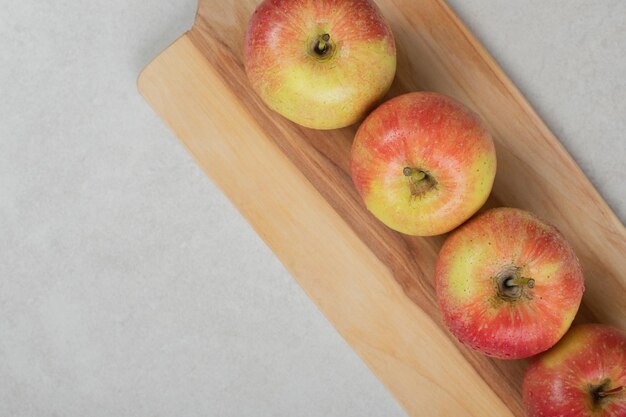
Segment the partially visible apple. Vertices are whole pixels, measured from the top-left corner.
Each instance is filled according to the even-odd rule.
[[[591,324],[574,326],[556,346],[538,358],[527,371],[523,383],[523,394],[524,402],[530,417],[622,417],[626,416],[626,333],[606,325]]]
[[[369,0],[265,0],[258,7],[249,21],[244,44],[244,62],[246,71],[252,86],[269,107],[291,120],[306,127],[321,129],[333,129],[351,125],[363,118],[368,110],[388,91],[394,78],[396,69],[396,49],[393,34],[377,7]]]
[[[352,148],[351,161],[351,172],[353,181],[368,210],[389,227],[404,234],[424,236],[436,235],[450,231],[468,219],[484,204],[490,193],[496,172],[496,156],[493,140],[478,115],[451,97],[436,93],[421,92],[406,94],[387,101],[372,112],[362,124],[357,132]]]
[[[436,290],[444,320],[450,330],[461,342],[490,356],[509,359],[525,358],[549,349],[566,333],[579,307],[584,289],[583,274],[575,253],[562,234],[554,227],[545,223],[529,212],[512,208],[499,208],[489,210],[473,219],[454,232],[445,242],[438,256],[435,273]]]

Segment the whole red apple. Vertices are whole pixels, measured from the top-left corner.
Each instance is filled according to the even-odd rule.
[[[564,237],[555,227],[545,223],[529,212],[512,208],[498,208],[489,210],[466,223],[446,240],[438,256],[435,271],[436,290],[444,320],[450,330],[461,342],[490,356],[510,359],[525,358],[549,349],[566,333],[579,307],[584,289],[583,274],[575,253]]]
[[[249,21],[244,44],[244,62],[246,71],[252,86],[269,107],[291,120],[306,127],[321,129],[332,129],[351,125],[364,117],[366,113],[388,90],[394,78],[396,69],[396,48],[392,32],[377,7],[370,0],[265,0],[258,7]]]
[[[569,417],[626,417],[626,333],[606,325],[590,324],[574,326],[556,346],[539,357],[527,370],[523,385],[523,399],[530,417],[550,416]]]
[[[494,145],[491,136],[478,116],[466,107],[450,97],[436,93],[421,92],[402,95],[386,102],[373,111],[362,124],[357,132],[352,148],[351,161],[351,172],[353,181],[368,210],[389,227],[404,234],[424,236],[441,234],[452,230],[473,215],[485,202],[491,190],[496,172],[496,158]]]

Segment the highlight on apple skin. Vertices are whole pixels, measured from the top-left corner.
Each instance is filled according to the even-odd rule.
[[[575,253],[562,234],[553,226],[547,224],[529,212],[512,208],[496,208],[482,213],[459,228],[446,240],[438,256],[435,271],[436,291],[444,320],[451,333],[463,343],[489,356],[506,359],[518,359],[532,356],[551,348],[567,332],[579,308],[584,290],[583,274]]]
[[[292,121],[309,128],[324,129],[340,128],[353,124],[362,119],[371,108],[390,88],[396,72],[396,47],[392,32],[376,5],[371,0],[265,0],[257,8],[249,21],[244,43],[244,65],[252,87],[270,108]]]
[[[626,333],[613,327],[597,324],[587,324],[573,327],[556,346],[540,356],[531,364],[525,375],[523,385],[523,398],[529,417],[555,416],[570,417],[626,417]]]
[[[478,115],[459,102],[445,95],[429,92],[419,92],[402,95],[385,102],[371,113],[358,129],[351,151],[351,173],[353,181],[368,210],[390,228],[408,235],[427,236],[442,234],[454,229],[473,215],[486,201],[491,191],[496,173],[496,156],[494,144],[491,136]]]

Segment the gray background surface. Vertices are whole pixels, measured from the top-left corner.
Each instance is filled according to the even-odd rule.
[[[135,80],[142,67],[192,24],[196,0],[53,0],[0,0],[0,416],[403,416],[398,405],[318,311],[255,233],[194,163],[136,91]],[[571,152],[623,221],[626,216],[625,170],[626,90],[626,3],[622,0],[451,0],[451,4],[476,33]]]

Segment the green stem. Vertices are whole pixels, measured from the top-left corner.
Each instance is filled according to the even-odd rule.
[[[535,284],[535,280],[531,278],[513,278],[506,280],[504,284],[507,287],[522,286],[526,285],[530,288],[533,288]]]
[[[320,36],[319,37],[316,44],[315,45],[315,52],[320,55],[325,55],[328,51],[329,46],[330,48],[330,35],[328,34],[324,34]]]
[[[413,168],[409,167],[405,167],[403,170],[403,174],[406,176],[411,178],[415,183],[418,182],[422,180],[426,177],[426,173],[423,171]]]

